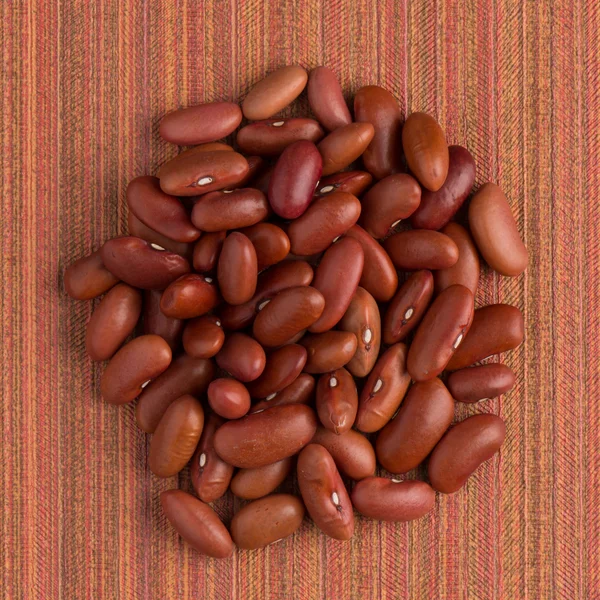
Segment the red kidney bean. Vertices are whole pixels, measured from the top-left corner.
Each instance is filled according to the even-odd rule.
[[[323,175],[329,175],[340,171],[359,158],[373,139],[375,130],[371,123],[351,123],[333,131],[319,143],[318,148],[323,160]]]
[[[419,465],[430,453],[449,427],[454,417],[454,401],[446,387],[437,377],[424,382],[417,382],[411,387],[396,416],[379,433],[376,444],[376,453],[379,463],[387,470],[393,473],[405,473]]]
[[[453,266],[458,260],[459,252],[456,243],[449,237],[439,232],[427,230],[409,230],[397,233],[389,237],[384,243],[384,247],[396,268],[404,270],[434,269],[443,269]]]
[[[341,87],[335,73],[330,68],[323,66],[319,66],[311,71],[308,78],[307,94],[310,107],[319,121],[327,130],[331,131],[352,123],[352,118],[349,110],[344,98]]]
[[[182,256],[187,259],[191,259],[193,248],[192,244],[186,243],[176,242],[152,229],[146,225],[135,216],[131,210],[128,213],[128,231],[131,236],[139,238],[162,247],[169,251]]]
[[[278,486],[282,484],[291,471],[295,461],[292,457],[288,457],[277,462],[261,467],[250,469],[242,469],[238,471],[231,481],[231,490],[234,495],[240,498],[248,500],[254,500],[265,496],[273,492]]]
[[[323,130],[317,121],[307,118],[293,118],[289,119],[272,119],[248,124],[237,133],[237,144],[244,153],[265,156],[275,156],[279,154],[287,147],[293,143],[301,140],[305,140],[315,143],[324,136]]]
[[[377,431],[384,427],[392,418],[403,400],[410,383],[410,376],[406,369],[407,346],[399,342],[387,349],[385,353],[381,355],[370,374],[360,394],[358,411],[355,425],[358,430],[368,433]]]
[[[351,360],[355,353],[357,348],[357,340],[355,334],[348,332],[334,330],[321,333],[305,335],[299,342],[307,349],[308,357],[304,369],[307,373],[324,373],[338,369],[345,365]]]
[[[314,411],[309,406],[299,405],[276,406],[259,413],[255,413],[234,421],[228,421],[215,434],[214,447],[220,457],[228,463],[241,468],[254,468],[273,463],[293,455],[310,442],[316,430],[317,420]]]
[[[159,133],[166,141],[182,146],[201,144],[214,141],[229,135],[239,126],[242,118],[242,111],[238,105],[230,102],[211,102],[173,111],[163,117],[159,126]]]
[[[420,322],[428,307],[432,297],[434,288],[434,279],[432,273],[427,270],[421,270],[412,274],[398,290],[387,308],[383,323],[383,343],[390,345],[403,340]]]
[[[411,217],[411,223],[414,229],[428,229],[439,230],[443,228],[457,212],[470,193],[474,183],[476,171],[474,159],[467,149],[461,146],[454,145],[449,147],[449,167],[447,177],[443,185],[438,191],[434,192],[424,189],[421,195],[421,203]]]
[[[428,474],[432,487],[439,492],[448,494],[456,492],[465,484],[467,480],[482,463],[488,460],[500,449],[505,437],[506,429],[503,420],[494,414],[480,414],[469,417],[449,430],[434,449],[429,460],[428,469]]]
[[[351,502],[333,459],[330,454],[323,446],[316,444],[309,444],[299,454],[297,466],[298,482],[304,503],[311,517],[315,523],[326,535],[339,540],[349,540],[354,532],[354,516]]]
[[[185,466],[193,455],[200,438],[204,424],[204,411],[199,401],[191,395],[186,395],[177,399],[168,407],[159,423],[151,440],[148,458],[148,464],[152,472],[159,477],[170,477],[180,472]]]
[[[216,306],[220,300],[217,288],[212,278],[201,275],[190,273],[175,280],[163,292],[160,303],[161,312],[168,317],[179,319],[188,319],[200,316],[206,313]]]
[[[190,267],[188,261],[180,255],[169,252],[163,248],[147,242],[139,238],[127,236],[109,240],[103,245],[100,251],[103,263],[110,272],[123,281],[135,287],[143,289],[164,289],[174,280],[190,271]]]
[[[307,84],[308,75],[305,69],[297,65],[290,65],[276,70],[255,84],[242,103],[242,112],[247,119],[254,120],[268,119],[291,103],[302,91]]]
[[[301,217],[296,219],[289,225],[288,234],[291,244],[291,252],[298,255],[307,256],[321,252],[328,248],[335,239],[346,232],[354,225],[360,216],[361,206],[360,201],[353,195],[343,192],[334,192],[315,201]]]
[[[265,368],[260,377],[247,386],[251,396],[254,398],[267,398],[280,392],[294,381],[302,371],[307,359],[307,352],[305,348],[297,344],[289,344],[274,351],[268,356]]]
[[[183,332],[183,346],[186,353],[195,358],[210,358],[216,355],[223,345],[225,339],[225,335],[219,318],[213,315],[204,315],[195,319],[188,321]]]
[[[217,366],[227,372],[240,381],[245,382],[249,382],[258,378],[264,370],[266,362],[266,356],[264,351],[260,344],[249,336],[245,334],[236,332],[226,337],[225,342],[222,348],[216,356]]]
[[[141,393],[147,383],[162,374],[170,365],[172,356],[170,347],[161,337],[153,335],[146,335],[135,338],[124,346],[112,357],[101,378],[100,390],[103,397],[109,404],[124,404],[133,400]]]
[[[466,337],[473,320],[474,304],[473,294],[468,289],[461,285],[454,285],[443,291],[434,301],[421,322],[417,330],[408,354],[407,365],[408,371],[415,381],[424,381],[435,377],[445,369],[454,354]]]
[[[243,507],[232,519],[230,528],[232,537],[235,543],[239,548],[252,550],[267,546],[291,535],[299,528],[303,520],[305,511],[303,503],[297,497],[286,494],[275,494],[256,500]]]
[[[515,383],[515,375],[510,368],[502,364],[496,363],[463,369],[454,372],[448,377],[447,385],[455,400],[460,402],[473,403],[491,399],[503,394],[511,389]]]
[[[227,234],[226,230],[225,231],[209,232],[203,234],[194,247],[193,254],[193,265],[195,270],[201,273],[212,273],[216,268],[223,243]]]
[[[388,176],[376,183],[365,195],[362,200],[361,224],[367,232],[377,239],[382,239],[389,235],[401,221],[411,216],[419,206],[421,199],[421,189],[417,181],[411,175],[401,173]]]
[[[302,372],[292,383],[279,392],[277,392],[274,396],[256,403],[250,409],[249,414],[257,413],[271,407],[292,404],[310,404],[313,399],[315,387],[315,381],[313,376]]]
[[[288,255],[290,248],[290,240],[286,233],[279,227],[271,223],[259,223],[255,225],[244,229],[243,228],[242,233],[247,236],[254,246],[257,258],[257,266],[259,272],[266,268],[283,260]]]
[[[291,144],[283,152],[277,162],[269,181],[268,197],[270,205],[276,214],[285,219],[295,219],[303,214],[311,203],[315,189],[321,175],[322,167],[322,158],[314,143],[307,141],[299,141]]]
[[[501,188],[494,183],[487,183],[480,188],[471,201],[469,208],[469,223],[471,232],[479,250],[490,267],[505,276],[516,276],[520,274],[526,269],[528,261],[528,252],[521,238],[510,206]]]
[[[203,359],[196,359],[184,354],[175,359],[167,369],[144,389],[136,406],[136,421],[140,429],[148,433],[154,432],[166,410],[173,401],[182,396],[188,394],[198,397],[202,397],[214,375],[214,366],[211,360]]]
[[[165,316],[160,307],[160,301],[162,296],[162,292],[157,290],[148,290],[144,294],[143,330],[145,334],[152,334],[161,336],[169,345],[172,351],[177,350],[180,344],[184,325],[184,321],[180,319],[176,319]]]
[[[458,260],[453,266],[446,269],[437,270],[434,275],[435,287],[436,294],[451,286],[451,285],[460,284],[468,288],[475,295],[477,290],[480,272],[480,265],[478,253],[473,241],[467,230],[457,223],[452,222],[447,224],[442,231],[455,242],[459,250]]]
[[[81,258],[72,263],[64,272],[64,282],[65,290],[70,297],[79,300],[90,300],[106,292],[118,283],[119,279],[108,270],[104,265],[99,250],[89,255]]]
[[[133,331],[141,313],[142,301],[141,292],[125,284],[118,284],[107,293],[94,311],[87,326],[86,337],[86,349],[91,359],[98,361],[108,360],[113,356]]]
[[[210,506],[181,490],[173,489],[161,493],[160,498],[163,510],[168,520],[180,536],[197,551],[216,558],[226,558],[232,555],[234,546],[230,535],[218,516]]]
[[[320,376],[316,391],[316,407],[319,418],[324,427],[338,434],[344,433],[350,429],[355,421],[358,405],[358,396],[355,382],[351,374],[344,367]]]
[[[524,339],[524,328],[523,315],[517,307],[505,304],[494,304],[475,310],[472,326],[460,347],[447,365],[448,370],[457,370],[469,366],[490,356],[511,350],[519,346]]]
[[[379,520],[403,522],[421,518],[433,509],[435,502],[435,492],[427,483],[420,481],[402,481],[378,477],[370,477],[357,483],[352,492],[351,498],[354,506],[358,512],[367,517]]]
[[[207,392],[208,402],[215,413],[227,419],[237,419],[242,417],[247,414],[250,407],[250,396],[245,386],[235,379],[219,378],[214,380],[209,384]]]
[[[252,243],[242,232],[231,232],[223,244],[218,264],[217,276],[221,293],[225,301],[232,305],[239,305],[251,300],[256,290],[258,270],[256,252]]]
[[[372,177],[370,173],[363,171],[345,171],[347,172],[338,173],[324,177],[320,181],[314,195],[316,199],[336,191],[349,193],[355,196],[359,197],[372,182]]]
[[[398,103],[392,94],[379,86],[365,86],[356,93],[354,100],[354,108],[355,120],[359,122],[371,122],[375,128],[375,136],[362,157],[366,168],[377,180],[402,170],[401,125],[401,115]]]

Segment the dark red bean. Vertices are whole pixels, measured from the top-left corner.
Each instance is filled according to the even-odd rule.
[[[355,353],[357,348],[357,340],[355,335],[349,332],[332,330],[323,333],[311,334],[305,335],[299,342],[307,349],[308,357],[304,369],[307,373],[324,373],[338,369],[345,365],[351,360]]]
[[[168,317],[179,319],[188,319],[200,316],[208,312],[218,304],[220,299],[217,288],[212,278],[201,275],[190,273],[179,278],[171,283],[163,292],[160,303],[161,312]]]
[[[89,300],[101,295],[106,292],[119,282],[119,278],[112,274],[104,265],[99,250],[89,255],[81,258],[72,263],[64,272],[64,282],[65,290],[70,297],[79,300]]]
[[[447,382],[448,388],[455,399],[460,402],[472,403],[484,401],[501,395],[510,390],[515,385],[515,375],[510,368],[502,364],[495,363],[462,369],[454,372],[450,375]]]
[[[336,191],[349,193],[357,197],[361,196],[364,190],[368,188],[372,181],[372,177],[370,173],[363,171],[345,171],[347,172],[338,173],[324,177],[320,181],[315,192],[315,198],[319,198]]]
[[[166,317],[160,308],[160,303],[162,296],[162,292],[158,290],[147,290],[144,294],[143,330],[145,334],[153,334],[161,336],[169,345],[173,351],[177,350],[181,342],[181,338],[184,326],[184,320]]]
[[[231,232],[223,244],[218,264],[217,274],[220,290],[224,300],[231,305],[239,305],[251,300],[256,290],[258,272],[256,251],[250,239],[240,232]]]
[[[306,373],[301,373],[292,383],[279,392],[277,392],[274,396],[256,403],[250,409],[249,414],[258,413],[270,407],[291,404],[311,404],[314,396],[315,384],[314,377]]]
[[[260,344],[248,335],[236,332],[228,335],[222,348],[216,356],[217,366],[227,372],[240,381],[245,382],[249,382],[258,378],[264,370],[266,362],[266,356],[264,351]]]
[[[309,73],[307,90],[309,105],[319,121],[327,130],[332,131],[338,128],[352,123],[352,118],[349,110],[344,98],[341,87],[335,73],[330,68],[323,66],[319,66]]]
[[[225,231],[211,232],[204,233],[194,246],[193,255],[193,265],[195,270],[201,273],[211,273],[215,271],[222,246],[227,234],[226,230]]]
[[[250,469],[242,469],[238,471],[231,481],[231,490],[234,495],[240,498],[248,500],[254,500],[265,496],[273,492],[286,478],[290,473],[295,462],[294,458],[288,457],[277,462],[261,467]]]
[[[345,368],[340,368],[323,375],[319,379],[316,391],[316,407],[319,418],[324,427],[338,434],[344,433],[350,429],[354,423],[358,407],[358,396],[355,382],[351,374]]]
[[[305,348],[297,344],[289,344],[272,352],[267,358],[266,365],[264,370],[260,377],[248,385],[248,389],[252,398],[267,398],[278,393],[291,384],[298,376],[301,372],[307,360],[307,352]]]
[[[323,160],[323,175],[330,175],[339,171],[345,168],[361,156],[373,138],[374,134],[374,126],[370,123],[351,123],[333,131],[319,143],[318,148]]]
[[[442,232],[453,240],[459,249],[459,254],[458,261],[452,266],[446,269],[437,270],[434,275],[435,287],[436,294],[451,286],[451,285],[460,284],[468,288],[475,295],[477,290],[480,272],[480,265],[478,252],[472,239],[467,230],[457,223],[450,222],[444,227]]]
[[[189,260],[192,254],[193,248],[192,244],[187,243],[177,242],[161,234],[147,226],[135,216],[130,209],[128,212],[128,231],[131,236],[139,238],[162,247],[169,251],[182,256]]]
[[[257,258],[257,267],[259,272],[268,267],[285,259],[289,252],[290,248],[290,240],[286,233],[279,227],[271,223],[258,223],[257,225],[242,229],[242,233],[248,237],[254,246]]]
[[[439,232],[427,230],[409,230],[397,233],[389,237],[384,243],[384,247],[396,268],[404,270],[434,269],[443,269],[453,266],[458,260],[459,253],[457,245],[451,238]]]
[[[209,384],[207,392],[208,402],[215,413],[227,419],[237,419],[246,415],[250,407],[250,396],[245,386],[235,379],[219,378],[214,380]]]
[[[225,335],[219,318],[213,315],[204,315],[187,322],[183,331],[183,347],[187,354],[195,358],[210,358],[216,355],[223,345],[225,339]]]

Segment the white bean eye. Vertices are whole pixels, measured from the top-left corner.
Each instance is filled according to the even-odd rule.
[[[336,242],[340,239],[341,235],[340,235],[336,237],[332,240],[332,244]]]
[[[394,478],[390,480],[394,483],[402,483],[403,480]]]
[[[461,342],[462,342],[464,335],[462,332],[456,339],[453,345],[453,349],[457,349]]]
[[[319,190],[319,193],[324,194],[330,193],[330,192],[334,190],[334,186],[332,185],[326,185]]]
[[[209,176],[205,176],[198,179],[196,183],[197,186],[204,186],[209,184],[213,182],[213,178]]]
[[[163,251],[166,249],[158,244],[152,243],[150,245],[153,249],[161,251]]]
[[[270,301],[271,300],[266,300],[262,302],[258,305],[258,311],[261,311]]]
[[[234,190],[223,190],[224,195],[225,194],[229,194],[233,193]]]
[[[337,493],[338,492],[333,492],[331,496],[331,499],[333,503],[335,506],[339,506],[340,504],[339,497]]]
[[[205,277],[204,280],[205,282],[209,283],[209,284],[213,282],[213,278],[209,277]]]
[[[393,229],[399,225],[401,223],[402,219],[398,219],[398,220],[393,223],[392,222],[391,229]]]
[[[407,321],[412,317],[414,313],[414,309],[411,307],[405,312],[404,316],[404,320]]]
[[[379,378],[374,385],[372,393],[377,393],[381,388],[383,384],[383,382],[381,378]]]
[[[335,376],[331,376],[329,382],[329,386],[332,388],[337,387],[338,383],[338,381],[336,377]]]
[[[148,380],[143,383],[142,382],[141,389],[144,389],[151,381],[152,380]]]
[[[276,392],[269,395],[264,399],[267,401],[269,401],[276,397],[277,393]]]
[[[203,451],[199,457],[199,467],[202,468],[205,466],[207,458],[205,453]]]
[[[364,331],[363,336],[363,341],[365,344],[369,344],[372,340],[373,335],[371,329],[368,328]]]
[[[216,320],[215,323],[216,326],[221,327],[221,322],[220,320]]]
[[[279,121],[272,123],[272,126],[275,127],[280,127],[284,125],[285,123],[285,121]]]

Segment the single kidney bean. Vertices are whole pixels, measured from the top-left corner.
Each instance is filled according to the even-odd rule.
[[[357,348],[357,341],[356,336],[352,333],[344,331],[332,331],[334,330],[321,333],[305,335],[299,342],[307,349],[308,357],[304,369],[307,373],[324,373],[338,369],[345,365],[351,360],[355,353]]]
[[[288,146],[279,157],[269,181],[268,197],[270,205],[276,214],[285,219],[296,219],[306,211],[312,200],[315,189],[321,175],[322,167],[322,158],[314,143],[307,141],[297,141]]]
[[[371,371],[378,357],[381,339],[381,320],[378,306],[373,296],[362,287],[358,287],[344,315],[338,325],[340,330],[352,332],[356,337],[358,343],[356,353],[346,367],[355,377],[366,377]]]
[[[317,421],[313,408],[303,405],[292,405],[276,406],[259,413],[255,413],[234,421],[228,421],[215,434],[214,447],[220,457],[228,463],[241,468],[256,468],[279,461],[295,454],[310,441],[316,431]]]
[[[450,374],[447,382],[448,388],[455,400],[460,402],[473,403],[494,398],[510,390],[515,385],[515,375],[510,368],[503,364],[493,363],[459,370]]]
[[[419,206],[421,199],[421,189],[418,183],[411,175],[400,173],[387,176],[374,185],[365,195],[362,200],[362,209],[360,222],[364,229],[376,239],[382,239],[390,234],[401,221],[410,217]]]
[[[257,258],[257,267],[259,272],[268,267],[281,261],[288,255],[290,248],[290,240],[286,233],[279,227],[271,223],[259,223],[255,225],[244,229],[243,228],[242,233],[247,236],[254,246]]]
[[[220,300],[218,290],[211,277],[190,273],[173,281],[163,292],[160,303],[161,312],[168,317],[180,319],[188,319],[200,316],[206,313],[216,306]]]
[[[103,373],[100,386],[102,396],[109,404],[124,404],[133,400],[141,393],[146,384],[156,378],[168,368],[171,362],[172,355],[170,347],[161,337],[153,335],[146,335],[135,338],[120,349],[112,358]]]
[[[193,265],[195,270],[201,273],[212,273],[216,268],[223,243],[227,235],[227,231],[205,232],[194,246],[193,255]]]
[[[307,352],[305,348],[297,344],[289,344],[272,352],[267,358],[266,365],[264,370],[260,377],[247,386],[252,398],[267,398],[280,392],[294,381],[302,371],[307,359]]]
[[[268,119],[291,103],[302,91],[306,85],[308,77],[306,70],[296,64],[280,68],[271,73],[254,85],[242,103],[242,112],[247,119],[254,120]]]
[[[94,311],[87,326],[86,335],[86,349],[89,355],[93,360],[100,361],[110,359],[133,331],[141,314],[142,302],[141,292],[125,284],[118,284],[106,294]]]
[[[276,156],[293,143],[301,140],[305,140],[315,143],[324,136],[323,130],[317,121],[307,118],[293,118],[289,119],[272,119],[248,124],[237,133],[237,143],[243,153],[265,156]]]
[[[154,434],[151,439],[148,460],[148,464],[152,472],[159,477],[171,477],[182,470],[191,458],[199,441],[204,424],[204,411],[199,401],[191,395],[186,395],[177,399],[168,407],[158,425]]]
[[[171,524],[180,536],[195,549],[204,554],[217,558],[228,558],[233,552],[233,543],[229,532],[211,507],[190,494],[178,489],[172,489],[161,493],[160,498],[163,511]]]
[[[232,231],[224,241],[218,263],[217,276],[221,293],[225,301],[232,305],[239,305],[251,300],[256,290],[258,270],[256,252],[252,243],[243,233]]]
[[[194,490],[198,497],[204,502],[212,502],[225,494],[232,479],[234,467],[224,462],[217,454],[214,449],[214,433],[226,421],[214,413],[210,413],[206,419],[199,442],[191,462],[191,479]]]
[[[449,166],[447,178],[440,190],[433,192],[425,188],[421,195],[421,203],[411,217],[411,223],[414,229],[428,229],[439,230],[443,228],[457,212],[470,193],[474,184],[476,171],[474,159],[467,149],[461,146],[455,145],[449,147]]]
[[[477,309],[474,314],[473,323],[469,332],[461,345],[448,364],[446,369],[454,371],[469,366],[490,356],[511,350],[519,346],[524,339],[524,327],[523,316],[519,308],[506,304],[494,304]]]
[[[528,252],[521,238],[510,206],[501,188],[494,183],[487,183],[480,188],[471,201],[469,208],[469,226],[478,248],[488,264],[500,274],[508,276],[516,276],[520,274],[526,269],[528,261]]]
[[[439,492],[448,494],[456,492],[465,484],[467,480],[482,463],[488,460],[500,449],[505,437],[506,429],[503,420],[494,414],[480,414],[469,417],[452,428],[447,432],[434,449],[429,460],[428,469],[428,474],[432,487]]]
[[[428,307],[434,291],[434,279],[431,271],[421,270],[412,274],[398,290],[387,308],[383,323],[383,343],[390,345],[403,340],[420,322]]]
[[[352,491],[351,499],[354,506],[358,512],[367,517],[378,520],[403,522],[421,518],[433,509],[435,502],[435,492],[426,482],[412,480],[402,481],[378,477],[370,477],[358,482]]]
[[[230,527],[233,540],[239,548],[251,550],[261,548],[292,535],[300,526],[303,520],[305,512],[303,502],[296,497],[288,494],[274,494],[254,501],[244,507],[234,515]]]
[[[454,401],[446,387],[437,377],[424,382],[417,382],[411,387],[396,416],[379,433],[376,443],[376,453],[379,463],[387,470],[393,473],[405,473],[419,465],[430,453],[449,427],[454,417]]]
[[[216,355],[224,344],[225,336],[220,319],[213,315],[204,315],[195,319],[188,321],[183,332],[183,346],[186,353],[195,358],[210,358]]]
[[[126,195],[129,208],[139,220],[152,229],[165,236],[178,242],[188,243],[196,240],[200,235],[200,231],[193,226],[186,210],[182,203],[175,197],[165,193],[161,190],[158,178],[150,176],[141,176],[132,180],[128,185]]]
[[[372,140],[374,135],[374,126],[370,123],[351,123],[333,131],[319,143],[318,148],[323,160],[323,175],[329,175],[342,170],[360,157]]]
[[[166,410],[173,401],[182,396],[188,394],[201,398],[213,377],[215,369],[212,361],[205,359],[197,359],[183,354],[174,360],[169,367],[146,387],[140,397],[136,406],[136,421],[140,429],[148,433],[154,432]]]
[[[459,253],[456,243],[448,236],[439,232],[427,230],[408,230],[394,234],[385,240],[384,247],[396,268],[404,270],[434,269],[443,269],[453,266],[458,261]]]
[[[354,519],[353,508],[345,487],[331,454],[323,446],[316,444],[310,444],[300,451],[297,465],[298,483],[304,503],[311,517],[315,523],[326,535],[339,540],[349,540],[354,532]]]
[[[319,198],[335,191],[346,192],[359,197],[372,182],[372,177],[370,173],[363,171],[345,171],[347,172],[338,173],[324,177],[320,181],[314,194],[315,198]]]
[[[319,121],[327,130],[332,131],[336,129],[352,123],[352,118],[349,110],[344,98],[340,84],[334,71],[327,67],[323,66],[319,66],[309,73],[307,90],[309,105]]]
[[[310,443],[319,444],[328,450],[339,470],[348,477],[357,481],[372,475],[375,471],[376,459],[374,450],[368,439],[358,432],[352,429],[339,435],[329,430],[319,426]]]
[[[189,260],[192,256],[193,246],[188,243],[177,242],[157,232],[146,225],[136,217],[130,209],[128,212],[128,231],[131,236],[139,238],[162,247],[169,251],[182,256]]]
[[[217,366],[227,372],[240,381],[245,382],[249,382],[258,378],[264,370],[266,362],[266,356],[261,344],[246,334],[236,332],[226,337],[224,345],[216,356]]]
[[[292,404],[310,404],[314,398],[315,382],[314,377],[306,373],[301,373],[292,383],[279,392],[272,394],[263,400],[258,402],[251,407],[249,414],[261,412],[266,409],[276,406]]]
[[[325,306],[325,300],[321,292],[311,287],[301,286],[287,288],[280,292],[270,300],[264,300],[259,306],[259,311],[253,323],[253,335],[263,346],[274,347],[283,345],[296,335],[311,326],[321,315]]]
[[[402,144],[409,168],[424,187],[434,192],[439,190],[446,180],[449,168],[449,152],[444,133],[442,129],[435,119],[426,113],[417,112],[412,114],[406,119],[402,132]]]
[[[245,500],[254,500],[265,496],[273,492],[286,478],[290,473],[295,462],[293,457],[288,457],[277,462],[261,467],[250,469],[242,469],[238,471],[231,481],[231,490],[234,495]]]
[[[359,122],[369,122],[374,125],[375,133],[373,140],[363,155],[363,159],[366,169],[377,179],[381,179],[391,174],[399,172],[402,167],[401,126],[401,115],[398,103],[392,94],[383,88],[376,86],[365,86],[356,93],[354,100],[354,110],[355,120]]]
[[[242,118],[242,111],[237,104],[229,102],[211,102],[173,111],[163,117],[159,126],[159,134],[167,141],[182,146],[201,144],[214,141],[229,135],[239,126]]]
[[[298,255],[307,256],[321,252],[328,248],[335,239],[346,232],[354,225],[360,216],[361,206],[360,201],[353,195],[343,192],[334,192],[315,201],[301,217],[295,220],[289,225],[288,234],[291,244],[291,252]]]
[[[358,410],[355,425],[358,430],[368,433],[377,431],[384,427],[392,418],[403,400],[410,383],[410,376],[406,369],[407,348],[405,344],[399,343],[390,347],[379,358],[369,376],[360,394]]]
[[[161,189],[168,194],[176,196],[195,196],[213,191],[235,186],[248,175],[249,169],[247,160],[239,153],[228,151],[200,151],[192,149],[183,152],[163,165],[158,172]]]
[[[162,292],[158,290],[149,290],[144,292],[143,327],[144,334],[152,334],[161,336],[169,345],[173,352],[177,350],[180,344],[185,321],[165,316],[160,307],[160,301],[162,296]]]
[[[123,281],[134,287],[145,289],[164,289],[174,280],[190,271],[190,266],[187,260],[180,255],[170,252],[159,246],[147,242],[139,238],[128,236],[109,240],[103,245],[100,251],[103,263],[110,272]]]
[[[319,418],[324,427],[338,434],[344,433],[351,428],[355,421],[358,405],[358,396],[355,382],[351,374],[344,367],[320,376],[316,391],[316,407]]]
[[[244,385],[235,379],[219,378],[214,380],[209,384],[207,392],[208,402],[215,413],[227,419],[237,419],[242,417],[247,414],[250,407],[250,394]]]
[[[451,285],[460,284],[468,288],[475,295],[477,290],[480,272],[480,265],[478,252],[471,237],[466,229],[457,223],[451,222],[444,227],[442,232],[453,240],[459,249],[458,261],[452,266],[446,269],[437,270],[434,275],[435,287],[436,294],[451,286]]]
[[[424,381],[435,377],[444,370],[454,354],[465,338],[473,320],[474,304],[473,294],[468,289],[461,285],[453,285],[442,292],[434,301],[422,320],[417,330],[408,354],[407,364],[408,372],[415,381]]]
[[[78,300],[90,300],[106,292],[119,282],[119,278],[114,275],[105,267],[99,251],[96,251],[89,255],[81,258],[72,263],[65,271],[63,279],[66,293],[71,297]]]

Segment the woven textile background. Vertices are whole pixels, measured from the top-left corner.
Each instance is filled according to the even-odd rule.
[[[311,600],[434,599],[600,599],[600,241],[600,7],[597,0],[331,0],[1,0],[0,11],[2,66],[1,291],[0,596],[3,600],[162,599]],[[336,70],[349,97],[361,85],[379,83],[397,95],[403,111],[426,110],[442,121],[450,142],[465,144],[477,158],[477,181],[496,180],[507,192],[532,257],[528,273],[517,279],[486,277],[477,302],[503,301],[519,306],[526,315],[526,341],[506,362],[517,371],[517,386],[501,400],[457,410],[458,419],[485,409],[499,413],[507,420],[508,437],[500,455],[480,469],[462,492],[439,500],[433,515],[408,525],[358,521],[354,540],[345,544],[325,539],[307,519],[299,534],[261,552],[236,552],[230,561],[209,560],[189,550],[168,526],[158,504],[159,491],[178,485],[177,479],[158,480],[146,469],[147,439],[135,426],[132,407],[117,409],[102,402],[98,390],[101,368],[85,357],[84,326],[94,305],[70,300],[62,291],[61,272],[66,265],[126,228],[125,186],[133,176],[152,172],[177,151],[157,137],[158,118],[173,107],[217,99],[238,99],[267,71],[294,61],[308,68],[324,63]],[[232,503],[220,506],[220,514],[232,514]],[[292,111],[306,112],[305,98]]]

